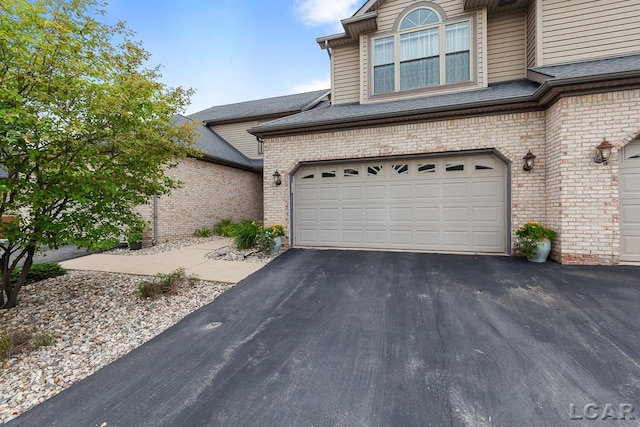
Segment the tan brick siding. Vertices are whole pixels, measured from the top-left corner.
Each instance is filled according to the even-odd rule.
[[[205,227],[210,228],[221,218],[231,218],[237,221],[245,218],[252,219],[261,219],[263,203],[262,190],[262,178],[260,174],[241,170],[208,162],[192,159],[180,160],[178,167],[169,170],[168,175],[183,182],[183,187],[173,191],[171,195],[159,198],[158,203],[158,237],[161,242],[192,236],[196,229]],[[148,205],[140,206],[139,211],[153,224],[153,205],[151,200]],[[147,233],[146,245],[151,241],[152,232]]]
[[[545,111],[477,117],[451,120],[274,138],[265,140],[264,207],[265,222],[285,224],[289,234],[290,214],[290,188],[289,174],[302,162],[342,159],[362,159],[376,157],[389,152],[391,156],[401,155],[443,153],[467,150],[493,149],[511,162],[511,237],[519,225],[531,220],[540,221],[559,231],[553,243],[552,258],[566,264],[615,264],[619,262],[620,238],[618,211],[618,150],[640,134],[640,90],[628,90],[583,96],[562,98]],[[616,146],[609,165],[596,164],[593,160],[595,148],[605,138]],[[529,149],[537,156],[533,172],[522,171],[522,158]],[[274,187],[271,174],[277,169],[283,174],[283,185]]]
[[[426,154],[452,152],[466,150],[494,149],[512,163],[511,175],[512,187],[517,190],[512,192],[512,227],[516,227],[523,222],[533,219],[545,221],[545,178],[544,134],[545,130],[544,112],[532,112],[481,117],[335,132],[273,139],[265,141],[265,224],[280,223],[289,227],[290,220],[289,173],[301,162],[341,159],[361,159],[381,156],[381,152],[391,152],[391,156],[415,154]],[[530,148],[538,156],[535,169],[531,172],[522,171],[522,158]],[[276,168],[283,173],[283,186],[275,187],[270,176]]]
[[[619,262],[620,252],[619,206],[618,187],[619,149],[632,140],[640,133],[640,90],[630,90],[564,98],[560,100],[548,111],[548,129],[553,130],[553,138],[548,138],[548,144],[557,163],[556,167],[549,171],[549,195],[548,216],[553,219],[556,228],[561,230],[559,237],[554,244],[557,259],[564,264],[615,264]],[[605,138],[615,146],[609,165],[597,164],[593,161],[596,152],[595,148]]]

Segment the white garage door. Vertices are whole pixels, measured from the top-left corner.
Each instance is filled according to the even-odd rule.
[[[493,155],[485,154],[463,157],[387,160],[302,167],[295,175],[293,189],[294,245],[305,247],[381,248],[452,252],[505,253],[507,236],[506,164]]]
[[[640,141],[636,141],[625,146],[621,152],[620,183],[620,216],[621,238],[621,261],[640,262]]]

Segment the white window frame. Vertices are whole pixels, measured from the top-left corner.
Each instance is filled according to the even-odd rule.
[[[476,27],[475,19],[469,15],[449,20],[445,18],[436,10],[428,6],[420,5],[410,9],[401,15],[400,19],[398,19],[398,29],[400,25],[409,14],[418,9],[429,9],[439,17],[439,22],[425,26],[415,27],[405,30],[398,30],[391,33],[380,34],[370,38],[371,50],[369,54],[371,58],[370,83],[371,96],[375,97],[379,97],[391,94],[406,93],[418,91],[430,90],[470,83],[475,83],[475,79],[477,74],[476,69],[474,38]],[[428,30],[434,28],[439,28],[439,47],[438,51],[439,59],[439,84],[407,89],[401,89],[400,63],[401,47],[400,41],[401,35],[419,31]],[[467,23],[468,27],[469,65],[469,80],[450,83],[446,83],[446,27],[450,25],[459,24],[460,23]],[[390,37],[394,37],[394,90],[376,93],[375,82],[375,41]]]

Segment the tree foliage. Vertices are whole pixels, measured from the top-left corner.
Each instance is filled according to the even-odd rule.
[[[15,216],[17,220],[0,222],[0,234],[10,241],[2,246],[0,306],[13,307],[37,249],[42,246],[54,247],[71,242],[87,248],[103,247],[117,242],[127,226],[138,220],[133,207],[146,203],[152,195],[165,195],[180,184],[166,175],[167,168],[174,167],[180,157],[199,154],[192,146],[195,131],[188,124],[179,126],[173,124],[173,117],[188,104],[191,90],[168,87],[161,83],[159,68],[145,67],[150,56],[123,23],[111,25],[102,22],[104,4],[96,0],[0,0],[0,217]],[[21,260],[25,263],[16,285],[10,285],[9,276]]]

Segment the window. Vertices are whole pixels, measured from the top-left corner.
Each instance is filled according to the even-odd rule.
[[[336,171],[334,170],[324,170],[323,172],[322,170],[321,177],[324,178],[335,178],[336,176]]]
[[[396,174],[401,175],[408,174],[409,172],[409,168],[408,164],[395,164],[397,165],[392,165],[392,169]]]
[[[370,176],[378,176],[383,174],[383,166],[381,165],[376,165],[374,166],[368,166],[367,169],[367,175]]]
[[[378,94],[463,82],[471,80],[470,60],[470,20],[448,24],[445,24],[436,12],[428,8],[420,8],[412,11],[403,18],[398,27],[398,34],[373,40],[373,93]]]
[[[445,166],[445,171],[447,172],[451,172],[464,171],[464,164],[462,163],[447,163]]]
[[[359,169],[357,168],[345,168],[343,171],[344,178],[345,177],[357,177],[359,174]]]
[[[264,154],[264,141],[262,138],[258,138],[257,140],[258,144],[258,154]]]
[[[424,163],[426,164],[419,163],[418,166],[418,173],[435,173],[436,171],[436,165],[433,163]]]

